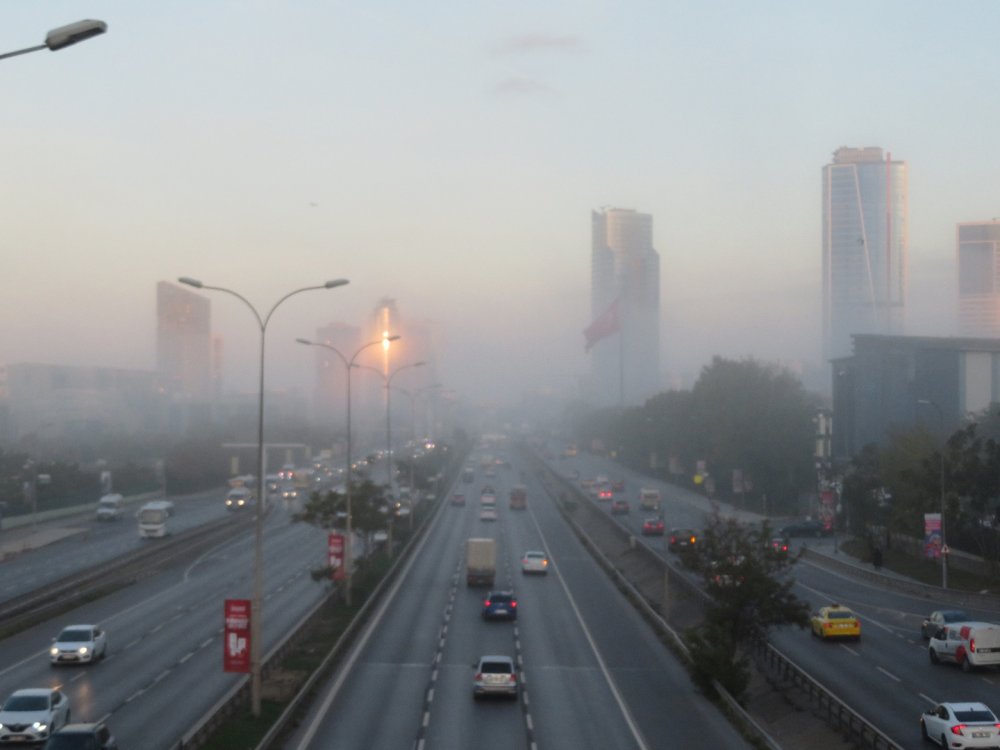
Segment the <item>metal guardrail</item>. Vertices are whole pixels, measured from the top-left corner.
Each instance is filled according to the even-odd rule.
[[[843,702],[799,667],[790,659],[771,644],[759,641],[755,646],[754,654],[759,668],[764,668],[770,679],[779,681],[783,686],[795,689],[797,693],[807,699],[815,712],[823,718],[827,724],[838,730],[861,747],[873,750],[903,750],[903,748],[877,729],[875,725]]]
[[[762,664],[767,668],[770,678],[780,680],[786,687],[792,687],[806,695],[817,714],[829,725],[848,736],[861,747],[873,750],[903,750],[900,746],[883,733],[872,723],[851,708],[809,675],[789,658],[769,643],[763,642],[755,645],[758,667]],[[578,488],[536,456],[532,455],[544,487],[552,495],[571,493],[578,506],[612,524],[622,537],[632,537],[627,530],[598,510]],[[779,746],[721,685],[715,685],[722,699],[769,748],[780,750]],[[595,556],[604,567],[620,578],[625,578],[600,551],[560,503],[558,507],[588,548],[596,552]],[[655,563],[663,567],[668,574],[672,567],[669,562],[642,545],[637,549],[644,549]],[[707,598],[708,594],[692,584],[681,574],[670,577],[671,583],[680,582]],[[641,607],[650,607],[642,595],[628,584],[636,594],[631,598]],[[652,610],[654,625],[662,622],[674,639],[680,637]],[[549,483],[553,478],[560,489],[553,490]],[[871,571],[872,576],[888,577]],[[682,654],[688,650],[684,644]]]

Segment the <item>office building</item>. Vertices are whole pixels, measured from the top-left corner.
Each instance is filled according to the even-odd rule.
[[[171,282],[158,282],[157,288],[157,368],[162,386],[175,402],[203,404],[211,400],[214,389],[212,369],[213,345],[211,335],[211,319],[210,300]]]
[[[987,222],[964,223],[957,226],[958,308],[958,327],[961,335],[994,338],[1000,338],[1000,222],[994,220]]]
[[[851,336],[857,334],[901,334],[903,329],[907,292],[908,237],[908,180],[906,163],[894,160],[879,147],[853,148],[841,147],[834,153],[832,162],[822,168],[823,349],[826,360],[851,354]]]
[[[591,362],[589,390],[591,399],[598,404],[639,405],[659,390],[660,346],[660,287],[659,256],[652,243],[652,216],[632,210],[609,208],[592,212],[591,291],[591,324],[584,333]]]

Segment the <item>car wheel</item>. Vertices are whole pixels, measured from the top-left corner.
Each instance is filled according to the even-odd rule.
[[[929,659],[932,664],[939,664],[940,660],[936,652],[933,648],[929,648]]]
[[[921,735],[924,742],[931,740],[930,739],[924,721],[921,718],[920,725]]]
[[[972,671],[973,666],[967,656],[962,660],[961,665],[962,671],[968,673]]]
[[[943,733],[940,738],[940,743],[942,748],[947,748],[948,746],[946,737]]]

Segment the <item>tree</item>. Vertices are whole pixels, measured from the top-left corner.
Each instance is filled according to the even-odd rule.
[[[712,596],[712,604],[707,608],[705,625],[689,635],[696,681],[703,686],[709,686],[712,679],[717,679],[738,699],[744,691],[749,679],[746,651],[752,642],[766,638],[770,629],[787,625],[805,627],[808,623],[808,604],[793,594],[794,579],[789,573],[798,558],[772,546],[772,535],[769,526],[750,527],[716,513],[699,538],[692,563],[703,578],[706,589]]]

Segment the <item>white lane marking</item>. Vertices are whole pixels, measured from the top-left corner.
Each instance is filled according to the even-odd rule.
[[[525,714],[525,719],[527,727],[529,730],[533,730],[533,726],[532,719],[530,714]]]
[[[430,715],[429,711],[425,711],[423,717],[422,723],[422,727],[425,728],[428,726],[429,722]]]
[[[935,706],[938,705],[938,701],[937,701],[922,693],[918,693],[918,695],[927,701],[931,704]]]
[[[876,669],[882,673],[886,676],[897,682],[901,682],[901,678],[900,678],[881,667],[876,665]]]
[[[434,699],[434,689],[433,687],[428,690],[427,699],[427,703],[432,703]]]
[[[637,744],[641,750],[649,750],[649,746],[642,735],[602,657],[600,652],[566,583],[552,554],[546,538],[533,512],[529,506],[529,514],[541,540],[545,552],[551,562],[557,578],[566,596],[578,622],[617,705]]]
[[[838,644],[842,648],[846,650],[855,656],[860,656],[860,654],[845,644]]]
[[[187,663],[185,662],[194,656],[194,652],[188,652],[187,654],[182,657],[179,661],[180,664]]]

